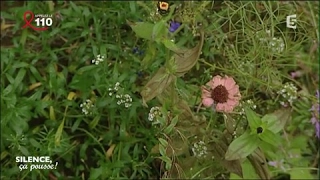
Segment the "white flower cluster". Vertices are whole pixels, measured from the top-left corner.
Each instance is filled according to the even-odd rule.
[[[239,66],[238,66],[241,71],[246,72],[254,72],[256,67],[255,64],[249,61],[240,61],[240,62]]]
[[[81,109],[82,107],[82,112],[86,115],[90,114],[91,112],[92,114],[92,110],[94,107],[93,102],[89,99],[86,100],[86,101],[81,104],[80,105]]]
[[[92,62],[93,64],[97,65],[102,62],[103,62],[105,57],[100,55],[97,55],[96,59],[93,59]]]
[[[267,37],[265,38],[259,38],[260,41],[267,44],[267,46],[272,50],[270,51],[280,53],[284,50],[285,46],[283,38],[272,37],[271,32],[270,30],[266,30]],[[262,32],[257,32],[257,36],[263,36]]]
[[[269,42],[269,46],[273,52],[281,53],[284,49],[285,45],[283,40],[284,39],[280,38],[273,37]]]
[[[203,141],[199,141],[199,142],[193,144],[192,151],[194,155],[195,156],[199,158],[204,157],[206,157],[207,153],[208,155],[207,150],[207,148],[204,142]]]
[[[285,100],[284,101],[280,101],[280,104],[285,107],[288,106],[288,102],[290,106],[291,104],[292,106],[292,104],[297,98],[297,88],[294,84],[290,83],[286,83],[281,90],[276,93],[282,96],[281,97]]]
[[[128,94],[123,94],[119,93],[120,88],[121,90],[120,84],[118,81],[113,88],[109,88],[108,91],[109,89],[109,96],[112,96],[114,93],[117,100],[117,104],[119,105],[124,104],[125,107],[128,108],[132,105],[132,99],[130,95]]]
[[[154,122],[151,124],[158,124],[161,122],[157,119],[162,116],[162,113],[160,107],[154,106],[156,107],[153,107],[151,108],[149,113],[148,118],[149,121]]]
[[[117,104],[119,105],[124,104],[125,107],[128,108],[132,105],[131,102],[132,104],[132,99],[130,95],[129,94],[125,94],[123,95],[116,95],[117,100],[118,98]]]

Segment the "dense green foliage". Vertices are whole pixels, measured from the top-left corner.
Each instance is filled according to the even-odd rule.
[[[206,179],[247,179],[251,178],[266,179],[288,175],[293,179],[312,179],[319,176],[319,146],[316,134],[319,129],[319,101],[315,94],[319,85],[319,15],[319,2],[281,2],[273,1],[257,2],[172,1],[167,11],[157,12],[157,2],[139,1],[42,2],[30,1],[26,2],[1,2],[1,179],[141,179],[169,178]],[[230,113],[218,111],[218,106],[206,107],[202,105],[204,97],[201,87],[218,75],[234,79],[241,93],[240,103]],[[36,31],[30,28],[22,29],[24,12],[31,10],[35,14],[52,14],[53,24],[47,31]],[[21,163],[16,162],[16,156],[50,156],[54,169],[30,169],[32,163],[26,163],[29,168],[21,169]],[[297,29],[286,28],[286,16],[297,13]]]

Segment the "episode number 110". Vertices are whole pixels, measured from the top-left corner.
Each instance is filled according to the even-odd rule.
[[[40,27],[38,26],[46,27],[50,27],[53,23],[52,18],[37,18],[36,20],[35,18],[36,26],[37,26]]]

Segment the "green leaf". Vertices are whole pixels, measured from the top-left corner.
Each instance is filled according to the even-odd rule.
[[[166,22],[163,20],[160,21],[154,25],[153,29],[152,38],[153,39],[157,42],[158,42],[167,35],[168,31],[168,29],[166,27]]]
[[[250,162],[252,165],[255,171],[260,178],[261,179],[270,179],[270,174],[267,164],[265,156],[261,149],[263,148],[257,148],[252,154],[247,157]]]
[[[149,40],[153,40],[153,38],[152,37],[155,25],[155,24],[150,23],[146,22],[136,22],[134,23],[127,20],[127,23],[132,29],[134,31],[138,37]]]
[[[281,109],[276,111],[271,114],[268,114],[264,116],[261,120],[263,121],[261,122],[266,122],[267,124],[267,129],[268,129],[274,133],[277,133],[281,131],[289,120],[290,120],[291,116],[291,109],[289,108],[283,108]]]
[[[281,139],[278,137],[280,136],[278,136],[271,131],[267,129],[264,129],[262,133],[257,135],[259,136],[259,138],[263,141],[268,143],[274,146],[278,146]]]
[[[63,119],[56,132],[55,137],[55,144],[56,146],[60,146],[61,137],[63,132],[64,127],[64,123],[65,119]]]
[[[176,78],[174,75],[167,73],[165,68],[163,67],[161,67],[157,72],[149,81],[145,86],[141,92],[143,103],[144,106],[147,106],[146,103],[154,98],[158,95],[162,93],[170,84],[176,80]]]
[[[178,77],[180,77],[187,73],[197,62],[201,53],[202,48],[204,40],[204,34],[205,33],[201,32],[201,38],[199,44],[195,47],[191,49],[184,50],[180,50],[174,55],[177,69],[175,75]]]
[[[235,160],[244,158],[251,154],[259,145],[260,142],[258,136],[255,134],[250,134],[248,131],[246,132],[238,138],[233,141],[229,146],[227,151],[225,155],[226,160]]]
[[[164,129],[164,133],[166,134],[170,134],[168,133],[172,132],[173,129],[176,125],[178,121],[178,117],[177,115],[174,119],[173,117],[171,124]]]
[[[299,180],[304,179],[316,179],[316,178],[312,176],[309,170],[305,169],[301,169],[297,168],[298,169],[291,170],[290,173],[290,179],[295,179]]]
[[[23,69],[20,69],[16,77],[13,85],[14,89],[16,89],[18,85],[20,85],[22,81],[25,76],[26,72],[26,69],[22,68]]]
[[[161,144],[165,147],[169,146],[168,145],[168,143],[165,139],[161,138],[158,138],[158,139],[160,143]]]
[[[161,41],[165,46],[165,47],[174,52],[178,53],[179,52],[179,48],[175,43],[168,39],[162,39],[162,41]]]
[[[149,41],[148,44],[148,49],[145,56],[142,61],[141,64],[143,70],[147,69],[149,66],[150,68],[150,66],[153,61],[156,54],[156,48],[153,42]]]
[[[100,115],[97,115],[90,123],[89,125],[90,129],[94,129],[98,124],[100,120]]]
[[[161,144],[159,144],[159,151],[161,155],[162,156],[166,156],[166,147],[165,147]]]
[[[249,125],[252,131],[256,131],[256,129],[262,125],[262,121],[261,120],[256,113],[249,108],[245,108],[245,111]]]
[[[97,179],[101,176],[104,171],[102,167],[98,167],[100,168],[91,168],[90,173],[90,175],[89,180],[93,180]]]
[[[166,166],[166,170],[170,170],[172,165],[172,161],[169,157],[165,156],[163,156],[159,158],[166,163],[165,168]]]

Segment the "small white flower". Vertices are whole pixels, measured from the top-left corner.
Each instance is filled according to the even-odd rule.
[[[206,157],[207,153],[208,154],[206,145],[205,144],[203,141],[199,141],[199,142],[194,143],[192,149],[191,147],[194,156],[199,157],[197,158]]]
[[[160,107],[154,106],[156,107],[153,107],[151,108],[148,116],[148,120],[152,122],[153,125],[158,124],[159,124],[160,121],[158,120],[162,115],[162,113]]]
[[[297,98],[297,88],[294,84],[290,83],[287,83],[283,85],[282,89],[277,92],[277,94],[279,94],[281,99],[280,104],[283,106],[289,105],[287,104],[288,102],[291,106],[292,104]]]
[[[82,107],[82,112],[86,115],[90,114],[92,113],[92,109],[94,108],[93,102],[89,99],[86,100],[86,101],[81,104],[80,105],[81,109]]]
[[[92,63],[97,65],[102,62],[103,62],[105,57],[100,55],[101,54],[97,55],[97,57],[91,61]]]

